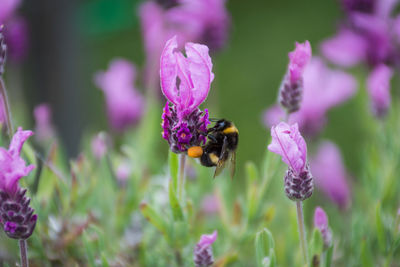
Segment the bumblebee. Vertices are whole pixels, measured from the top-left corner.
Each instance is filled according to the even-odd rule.
[[[214,174],[214,178],[220,174],[224,168],[227,161],[230,161],[230,172],[231,178],[235,175],[236,154],[236,150],[238,145],[239,135],[238,130],[233,123],[224,119],[222,119],[217,121],[213,127],[209,128],[205,134],[207,137],[207,143],[202,146],[194,146],[189,148],[187,152],[188,156],[194,158],[200,158],[201,165],[208,167],[216,167]]]

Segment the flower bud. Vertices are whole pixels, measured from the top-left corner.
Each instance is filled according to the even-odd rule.
[[[298,173],[294,171],[291,167],[289,167],[284,178],[284,189],[286,194],[289,199],[296,201],[302,201],[308,198],[312,195],[313,191],[313,179],[308,163],[305,169]]]

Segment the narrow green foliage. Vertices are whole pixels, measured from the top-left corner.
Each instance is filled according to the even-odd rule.
[[[179,163],[178,155],[177,154],[172,152],[173,151],[169,151],[168,160],[169,164],[169,168],[170,174],[173,184],[173,188],[175,192],[177,192],[178,182]]]
[[[324,256],[324,266],[326,267],[330,267],[332,266],[332,262],[333,256],[334,247],[332,244],[326,251],[324,254],[325,258]]]
[[[379,248],[383,254],[386,250],[386,237],[385,233],[384,224],[382,218],[381,206],[379,202],[376,207],[375,217],[376,229],[376,233],[378,241]]]
[[[173,181],[170,181],[169,186],[169,199],[173,217],[175,221],[180,221],[184,219],[184,216],[179,201],[177,197],[176,190],[175,190],[173,185]]]
[[[146,219],[147,220],[163,234],[167,237],[168,231],[168,227],[166,222],[162,216],[153,208],[148,204],[144,202],[143,201],[140,205],[140,210],[143,215]]]
[[[310,266],[312,267],[319,266],[319,265],[322,260],[323,246],[324,246],[323,241],[322,235],[319,229],[315,228],[313,232],[312,237],[310,242],[309,251],[309,255],[311,255],[311,259]],[[316,265],[316,262],[318,262],[318,265]]]
[[[263,229],[256,234],[255,242],[257,267],[273,267],[276,265],[275,248],[274,240],[270,231],[266,228]]]

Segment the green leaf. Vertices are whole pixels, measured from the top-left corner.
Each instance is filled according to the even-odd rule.
[[[381,207],[380,203],[378,203],[376,209],[376,232],[378,240],[378,244],[381,251],[382,252],[384,252],[386,249],[386,242],[385,231],[383,222],[381,214]]]
[[[373,261],[371,255],[372,254],[370,250],[366,241],[367,240],[362,240],[361,245],[361,266],[366,267],[373,267]]]
[[[332,244],[327,250],[325,254],[324,262],[324,266],[326,267],[330,267],[332,263],[333,254],[333,250],[334,246]]]
[[[156,228],[162,233],[167,236],[168,232],[167,229],[168,229],[166,221],[164,220],[162,216],[155,211],[150,205],[144,202],[143,201],[140,205],[140,210],[144,217]]]
[[[169,164],[169,168],[171,177],[173,184],[173,188],[176,193],[177,191],[178,183],[178,179],[179,163],[178,156],[177,154],[172,152],[173,151],[169,151],[169,159],[168,157]]]
[[[323,245],[324,247],[322,235],[319,229],[315,228],[313,232],[312,237],[310,244],[309,251],[309,255],[311,255],[311,259],[310,266],[315,266],[313,265],[315,261],[320,262],[321,257],[323,250]]]
[[[169,199],[172,212],[174,220],[176,221],[180,221],[184,219],[183,213],[176,194],[176,190],[174,190],[173,181],[170,181],[169,186]]]
[[[263,229],[256,234],[255,242],[256,250],[256,256],[257,266],[260,267],[274,267],[276,264],[276,260],[274,248],[274,242],[273,237],[270,231],[266,228]]]
[[[245,166],[246,170],[247,181],[249,182],[253,182],[257,180],[258,180],[259,176],[258,171],[256,165],[252,162],[247,162]]]

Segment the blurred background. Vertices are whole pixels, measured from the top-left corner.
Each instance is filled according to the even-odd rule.
[[[106,69],[110,61],[117,57],[126,58],[142,69],[145,63],[145,57],[138,12],[141,1],[127,0],[61,0],[57,1],[45,0],[23,2],[21,13],[28,18],[29,37],[27,58],[17,63],[10,63],[10,67],[20,71],[8,70],[6,76],[12,102],[23,98],[31,109],[39,103],[48,102],[52,109],[55,123],[69,154],[74,157],[79,151],[81,137],[84,133],[108,129],[104,97],[103,92],[94,86],[93,77],[95,72]],[[232,19],[232,25],[228,42],[222,50],[212,55],[215,77],[208,99],[201,108],[209,108],[212,117],[222,117],[234,121],[240,130],[240,144],[238,154],[239,169],[248,159],[258,163],[265,152],[269,134],[262,122],[262,112],[276,101],[278,88],[285,72],[288,60],[287,54],[294,48],[295,41],[310,40],[314,54],[318,53],[320,41],[332,35],[336,30],[338,21],[342,14],[337,0],[319,1],[259,0],[245,1],[231,0],[226,3]],[[322,137],[327,137],[337,143],[341,148],[350,171],[356,172],[358,164],[356,156],[363,141],[362,126],[356,111],[357,98],[353,98],[342,106],[329,112],[329,122],[322,133]],[[139,79],[136,87],[144,91],[143,80]],[[167,144],[163,141],[161,151],[167,152]],[[13,112],[20,113],[23,109],[23,104]],[[163,98],[159,104],[165,103]],[[29,124],[28,118],[25,123]]]

